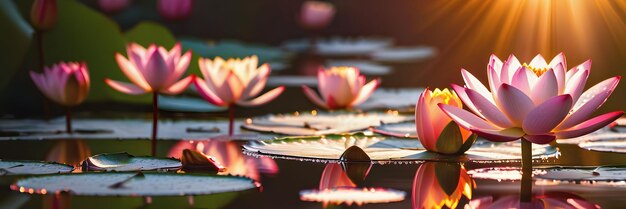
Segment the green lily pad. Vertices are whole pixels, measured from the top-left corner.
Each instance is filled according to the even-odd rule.
[[[0,176],[7,175],[36,175],[47,174],[68,173],[72,172],[75,168],[73,166],[57,163],[52,162],[30,161],[20,161],[0,160]]]
[[[83,170],[88,171],[115,171],[119,172],[132,171],[140,171],[163,170],[169,171],[178,170],[182,166],[180,161],[172,158],[142,157],[138,157],[125,153],[112,153],[110,154],[101,154],[90,157],[82,162]]]
[[[576,183],[583,182],[621,182],[626,181],[626,166],[602,166],[598,167],[594,166],[539,166],[533,168],[533,178],[536,180],[542,180],[568,182],[572,182]],[[489,167],[467,171],[474,178],[481,179],[517,181],[521,179],[521,169],[518,167]]]
[[[306,190],[300,191],[300,198],[302,201],[319,202],[326,204],[337,205],[345,204],[349,206],[353,204],[362,205],[372,203],[382,203],[399,202],[404,200],[406,193],[398,190],[385,188],[347,188],[342,187],[338,188],[321,190]]]
[[[245,43],[235,40],[222,40],[216,43],[194,38],[181,38],[180,40],[183,48],[193,50],[194,53],[202,57],[211,58],[219,56],[223,58],[241,58],[253,55],[258,55],[260,63],[270,63],[271,70],[282,70],[289,66],[287,64],[293,55],[278,48],[262,45]]]
[[[341,156],[350,146],[358,146],[370,157],[373,163],[383,164],[394,163],[417,163],[425,161],[456,162],[519,162],[521,159],[520,142],[496,143],[483,140],[478,141],[463,155],[444,155],[426,151],[421,145],[418,140],[393,138],[370,133],[353,133],[351,134],[331,134],[319,136],[286,137],[273,140],[250,142],[243,146],[245,154],[256,156],[265,156],[293,160],[308,161],[324,163],[341,162]],[[546,145],[533,145],[533,158],[537,161],[544,160],[558,155],[556,148]]]
[[[179,112],[219,112],[224,111],[228,108],[212,105],[201,98],[182,96],[163,96],[159,95],[159,109],[163,110]]]
[[[152,121],[148,120],[132,119],[97,119],[75,118],[73,121],[75,130],[106,130],[95,132],[77,132],[73,134],[68,134],[62,131],[65,129],[65,120],[62,118],[56,118],[49,121],[34,119],[12,119],[0,120],[0,132],[4,136],[0,136],[0,140],[9,140],[18,139],[22,140],[57,139],[149,139],[152,128]],[[225,135],[228,128],[228,120],[169,120],[163,119],[159,121],[158,140],[173,140],[188,139],[190,140],[203,139]],[[239,140],[263,140],[262,136],[256,134],[252,135],[248,135],[237,138]],[[235,122],[239,124],[240,120]]]
[[[318,113],[315,110],[314,114],[308,113],[299,113],[291,115],[272,115],[261,117],[253,118],[245,123],[242,128],[254,131],[265,132],[288,135],[318,135],[344,133],[363,130],[373,126],[378,126],[384,124],[397,123],[412,120],[413,116],[400,115],[388,112],[388,113],[375,112],[367,113],[345,112],[340,111],[336,112],[330,112]]]
[[[215,194],[219,193],[241,191],[257,188],[259,184],[246,177],[191,174],[151,173],[143,173],[142,177],[138,177],[137,173],[80,173],[78,174],[65,174],[40,176],[21,179],[11,186],[12,190],[24,191],[28,191],[32,188],[38,195],[44,192],[51,193],[61,192],[65,191],[77,196],[178,196],[201,195]],[[120,183],[123,182],[121,186],[112,186]]]

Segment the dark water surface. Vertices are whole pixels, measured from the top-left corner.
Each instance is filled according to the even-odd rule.
[[[322,203],[301,201],[299,195],[301,190],[318,188],[325,165],[320,163],[293,161],[274,159],[280,170],[271,176],[260,174],[262,189],[194,197],[194,206],[189,206],[189,197],[154,197],[151,204],[144,204],[144,199],[140,197],[81,197],[75,196],[59,200],[64,204],[71,202],[71,208],[324,208]],[[45,141],[0,141],[0,159],[41,160],[51,159],[47,155],[54,146],[66,147],[61,153],[60,159],[72,163],[80,162],[78,149],[89,149],[92,154],[118,152],[127,152],[137,155],[149,155],[149,142],[145,140],[90,140],[77,147],[73,141],[61,140],[47,140]],[[414,180],[419,164],[410,165],[374,165],[361,186],[390,188],[406,192],[406,198],[400,202],[381,204],[366,204],[361,208],[412,208],[413,196],[429,195],[423,192],[413,193]],[[579,185],[562,183],[554,185],[535,185],[533,191],[537,193],[554,192],[565,192],[577,195],[604,208],[622,208],[626,203],[626,188],[583,184]],[[565,166],[626,164],[626,157],[621,154],[603,153],[583,150],[573,145],[558,145],[562,154],[558,159],[548,161],[541,164],[556,164]],[[9,190],[8,185],[14,181],[14,177],[0,177],[0,206],[11,208],[51,208],[53,201],[51,196],[31,195],[23,194]],[[491,196],[495,198],[519,193],[519,182],[487,180],[476,180],[476,186],[472,193],[472,199]],[[170,148],[177,144],[177,141],[159,141],[159,156],[166,156]],[[467,170],[490,165],[467,163],[463,166]],[[468,202],[467,198],[460,198],[459,205]],[[357,205],[349,206],[342,205],[338,208],[357,208]],[[451,173],[448,178],[453,182],[456,175]],[[430,175],[427,171],[421,175]],[[16,207],[7,207],[12,204]]]

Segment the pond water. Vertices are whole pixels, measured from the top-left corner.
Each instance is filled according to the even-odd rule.
[[[10,191],[9,186],[16,178],[12,176],[0,176],[0,182],[3,186],[0,192],[0,207],[5,208],[52,208],[53,203],[71,204],[72,208],[324,208],[324,203],[312,201],[302,201],[300,195],[301,191],[306,190],[319,189],[326,165],[320,163],[273,159],[277,168],[271,172],[248,165],[246,169],[258,169],[258,179],[263,188],[237,192],[231,192],[213,195],[202,195],[191,198],[186,196],[176,197],[151,197],[151,204],[146,204],[146,199],[139,197],[100,197],[66,196],[55,199],[50,195],[31,195]],[[0,151],[2,159],[39,160],[50,160],[55,159],[69,163],[79,163],[85,155],[99,153],[127,152],[137,155],[148,155],[150,143],[146,140],[48,140],[42,141],[32,140],[16,141],[18,140],[0,141]],[[371,203],[360,206],[364,208],[412,208],[413,202],[429,198],[436,200],[433,194],[436,190],[415,189],[414,183],[434,176],[432,169],[441,165],[430,163],[425,164],[397,165],[393,164],[383,165],[373,165],[363,181],[353,184],[358,187],[383,188],[406,192],[402,201],[387,203]],[[534,186],[534,192],[543,194],[548,193],[563,192],[580,196],[587,202],[599,205],[603,208],[618,208],[626,202],[622,195],[626,193],[626,186],[597,184],[538,181]],[[619,154],[588,151],[579,148],[575,145],[558,145],[561,155],[558,159],[543,161],[541,165],[583,166],[626,164],[626,158]],[[475,185],[471,192],[471,198],[475,200],[486,197],[492,197],[496,199],[519,194],[519,182],[474,179]],[[168,153],[188,141],[160,141],[158,144],[159,156],[167,156]],[[464,170],[494,166],[497,164],[465,163]],[[458,182],[456,173],[450,172],[446,180],[439,179],[439,183],[450,182]],[[465,195],[457,195],[459,206],[467,203],[469,198]],[[344,205],[336,208],[357,208],[356,204],[350,206]],[[425,169],[418,172],[421,165]]]

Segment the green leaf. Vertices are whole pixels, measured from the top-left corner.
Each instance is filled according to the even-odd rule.
[[[469,150],[476,140],[477,139],[477,135],[475,134],[471,134],[466,140],[463,144],[459,150],[456,154],[460,155],[465,153],[465,152]]]
[[[341,154],[340,160],[344,162],[370,162],[371,160],[369,156],[364,151],[364,150],[357,146],[352,146],[347,149],[346,149],[342,155]]]
[[[454,163],[435,163],[435,173],[439,184],[446,194],[451,195],[455,192],[458,185],[461,169],[461,165]]]
[[[437,152],[444,154],[456,154],[459,150],[463,144],[462,134],[461,134],[459,126],[453,121],[447,124],[441,133],[438,139],[436,144]]]
[[[2,66],[2,76],[0,76],[0,90],[11,80],[13,76],[20,68],[29,49],[31,42],[31,38],[34,32],[33,28],[30,25],[27,20],[22,17],[13,1],[4,0],[6,1],[0,1],[0,26],[4,31],[3,36],[0,40],[0,48],[4,49],[0,51],[0,66]]]

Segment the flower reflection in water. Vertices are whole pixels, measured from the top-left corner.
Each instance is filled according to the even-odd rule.
[[[475,183],[467,173],[465,169],[462,165],[450,163],[446,163],[426,162],[419,167],[415,175],[413,186],[413,195],[412,200],[414,209],[437,209],[445,207],[448,208],[456,208],[460,204],[462,200],[472,200],[472,191],[475,187]]]
[[[168,156],[180,159],[184,149],[194,149],[214,158],[222,165],[226,168],[224,172],[220,172],[220,174],[227,174],[245,176],[255,180],[260,180],[260,173],[271,175],[278,173],[279,169],[276,163],[273,159],[266,157],[261,157],[257,158],[243,155],[239,144],[234,141],[209,140],[205,141],[182,141],[173,146],[170,150]]]
[[[85,141],[81,139],[74,139],[72,140],[61,140],[56,143],[48,152],[45,159],[46,161],[63,163],[74,166],[76,170],[73,172],[82,172],[80,169],[80,162],[91,156],[91,149]],[[43,208],[48,208],[59,209],[70,208],[71,204],[71,193],[61,192],[51,195],[46,195],[42,196]],[[45,189],[41,192],[45,194]]]
[[[551,208],[568,209],[595,209],[600,208],[600,206],[590,202],[579,196],[565,192],[545,192],[547,193],[534,195],[530,203],[520,203],[519,196],[517,195],[511,195],[502,197],[495,199],[492,197],[484,197],[473,200],[467,205],[466,204],[465,209],[491,209],[508,208],[515,209],[513,208],[526,209],[547,209]]]
[[[321,202],[323,203],[323,207],[326,208],[330,205],[339,205],[343,204],[350,205],[355,204],[360,206],[369,203],[387,203],[400,201],[404,200],[405,194],[404,192],[391,189],[381,188],[374,188],[358,187],[351,179],[344,169],[346,166],[342,166],[341,164],[329,163],[325,168],[322,174],[318,190],[304,190],[300,192],[300,199],[304,201]]]

